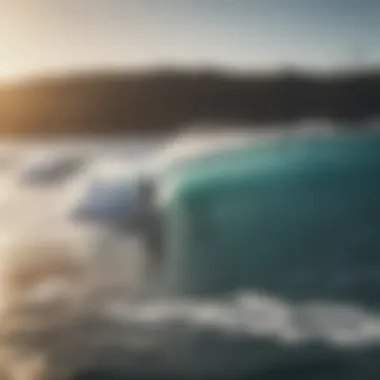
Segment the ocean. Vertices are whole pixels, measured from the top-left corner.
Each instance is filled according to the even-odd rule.
[[[49,236],[70,238],[74,246],[86,246],[86,251],[98,264],[96,281],[92,283],[91,297],[84,298],[75,317],[55,323],[56,316],[33,319],[25,310],[17,311],[16,316],[21,322],[0,325],[0,378],[6,380],[92,379],[277,379],[288,376],[294,379],[378,379],[380,374],[379,360],[380,316],[378,308],[354,303],[336,303],[323,299],[297,303],[274,295],[245,290],[216,299],[195,299],[155,297],[138,292],[145,280],[144,271],[146,261],[137,238],[114,230],[110,225],[87,226],[73,222],[66,215],[96,173],[138,173],[142,162],[151,159],[168,141],[120,140],[114,141],[37,141],[20,143],[5,141],[0,145],[0,239],[6,240],[9,235],[16,236],[21,231]],[[65,151],[67,155],[80,158],[86,163],[63,180],[56,172],[49,181],[32,172],[32,162],[51,163],[57,151]]]

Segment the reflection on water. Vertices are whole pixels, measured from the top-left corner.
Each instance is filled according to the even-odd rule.
[[[0,150],[9,164],[1,166],[2,176],[0,190],[0,238],[2,253],[2,267],[7,269],[5,255],[13,262],[6,245],[10,236],[47,236],[60,242],[71,242],[71,248],[66,249],[60,266],[51,264],[59,278],[44,279],[44,285],[33,279],[44,276],[37,270],[27,278],[20,268],[22,282],[30,284],[22,288],[25,296],[16,308],[6,310],[6,288],[1,280],[2,308],[0,331],[0,378],[6,380],[35,380],[67,378],[71,376],[86,379],[111,379],[111,371],[117,379],[134,378],[242,378],[275,379],[288,375],[296,379],[377,379],[380,369],[377,363],[380,322],[379,310],[354,304],[339,305],[321,300],[313,300],[307,303],[294,303],[271,295],[250,293],[233,294],[223,299],[197,300],[151,298],[141,293],[144,289],[145,261],[140,241],[135,237],[120,234],[108,226],[84,226],[71,223],[67,218],[67,209],[98,165],[121,167],[124,162],[130,171],[142,157],[146,158],[157,146],[150,144],[114,142],[107,144],[71,144],[74,155],[76,149],[81,151],[92,165],[71,175],[69,180],[46,186],[42,183],[36,186],[20,185],[18,179],[27,167],[26,163],[35,152],[40,154],[45,145],[8,146],[6,150]],[[69,264],[79,269],[79,263],[85,267],[79,281],[73,281],[67,269]],[[31,255],[29,265],[38,268],[37,255]],[[60,251],[57,245],[49,248],[57,256]],[[357,281],[358,277],[353,276],[347,281]],[[73,250],[73,256],[67,256],[68,250]]]

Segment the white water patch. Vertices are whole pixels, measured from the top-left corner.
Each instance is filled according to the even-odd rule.
[[[232,297],[228,300],[210,301],[185,300],[181,299],[153,300],[140,304],[132,303],[128,305],[115,302],[108,305],[100,312],[111,320],[121,323],[129,323],[154,327],[166,326],[169,331],[171,325],[175,326],[180,323],[188,327],[216,329],[223,333],[248,336],[259,338],[272,339],[284,344],[295,345],[315,341],[344,348],[356,347],[380,342],[380,314],[365,309],[354,305],[328,303],[323,301],[308,303],[288,303],[275,297],[246,293]]]

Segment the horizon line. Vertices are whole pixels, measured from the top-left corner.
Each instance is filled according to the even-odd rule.
[[[329,68],[313,67],[292,64],[263,68],[254,67],[250,68],[242,68],[232,67],[228,65],[189,65],[167,64],[152,66],[120,67],[114,67],[104,66],[88,68],[73,68],[65,70],[47,70],[39,72],[20,74],[4,77],[0,77],[0,85],[3,86],[33,82],[68,79],[78,77],[84,77],[128,75],[141,75],[165,73],[181,73],[185,74],[204,73],[212,73],[224,75],[229,75],[237,77],[241,76],[260,75],[276,75],[290,73],[318,76],[345,75],[350,74],[367,73],[375,71],[380,71],[380,62],[360,67],[350,66],[333,67]]]

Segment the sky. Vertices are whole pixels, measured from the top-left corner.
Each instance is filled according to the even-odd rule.
[[[354,65],[380,65],[380,0],[133,0],[0,0],[0,80],[81,70],[144,68],[161,66],[208,67],[232,68],[241,70],[272,69],[295,66],[310,69],[332,69]]]

